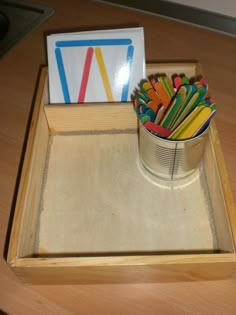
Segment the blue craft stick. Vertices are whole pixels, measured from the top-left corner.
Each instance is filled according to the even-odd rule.
[[[55,53],[57,64],[60,80],[63,94],[65,103],[71,103],[68,86],[67,83],[64,66],[61,52],[60,48],[56,48],[55,51]]]
[[[145,113],[149,108],[148,108],[146,104],[138,104],[137,109],[136,107],[136,111],[138,115],[141,114]]]
[[[154,122],[156,117],[156,115],[152,109],[150,108],[145,111],[145,115],[148,115],[150,117],[150,121]]]
[[[119,38],[117,39],[101,39],[81,40],[70,40],[56,41],[56,46],[59,47],[72,47],[91,46],[104,46],[123,45],[130,45],[132,44],[132,40],[129,38]]]
[[[134,47],[135,46],[131,45],[129,47],[128,45],[127,54],[126,63],[128,75],[128,79],[126,83],[124,85],[122,90],[121,101],[122,102],[126,102],[128,98],[129,85],[130,81],[131,69],[133,59]]]

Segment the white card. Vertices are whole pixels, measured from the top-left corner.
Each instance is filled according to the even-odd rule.
[[[57,34],[47,36],[48,65],[49,73],[49,83],[50,103],[76,103],[99,102],[123,102],[130,101],[131,96],[141,79],[146,78],[145,67],[144,32],[142,28],[128,28],[124,29],[120,29]]]

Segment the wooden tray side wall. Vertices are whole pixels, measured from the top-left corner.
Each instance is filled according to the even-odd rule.
[[[24,163],[21,176],[21,180],[19,188],[14,217],[8,255],[8,261],[13,262],[19,257],[31,257],[34,252],[35,236],[36,227],[38,216],[40,197],[40,192],[42,188],[42,184],[47,147],[48,147],[49,131],[47,121],[44,112],[43,104],[48,101],[47,88],[47,73],[46,69],[43,69],[39,83],[36,98],[34,111],[31,123],[28,141],[24,159]]]
[[[20,259],[14,267],[14,272],[23,282],[37,284],[87,284],[110,283],[136,283],[191,281],[223,279],[227,277],[231,277],[235,272],[235,260],[233,254],[213,254],[209,255],[194,255],[148,256],[139,256],[79,258],[60,258]]]
[[[72,106],[52,105],[45,105],[45,111],[51,132],[55,133],[72,132],[79,132],[117,130],[130,130],[137,129],[137,119],[131,103],[124,104],[120,103],[113,104],[101,103],[99,105],[95,104],[77,105]],[[207,173],[206,178],[208,182],[208,186],[212,188],[209,192],[215,214],[216,235],[221,252],[234,252],[234,242],[232,239],[225,201],[224,198],[224,193],[227,193],[227,197],[231,200],[228,207],[233,208],[233,202],[229,184],[226,184],[227,180],[223,157],[216,162],[216,155],[220,153],[220,144],[217,144],[219,141],[215,124],[213,123],[210,134],[210,142],[206,150],[204,158],[205,168]],[[201,65],[192,63],[194,64],[151,64],[147,65],[147,74],[150,75],[156,73],[156,69],[170,76],[174,74],[184,73],[190,77],[202,74]],[[223,178],[228,191],[223,190],[221,182],[221,177]],[[217,146],[217,154],[215,153],[214,145],[218,145]],[[233,216],[234,211],[232,211],[231,218],[234,219]],[[92,117],[88,121],[87,117]],[[221,171],[219,174],[219,166]]]
[[[97,104],[86,104],[66,106],[61,104],[47,105],[45,106],[45,110],[50,130],[52,133],[69,132],[97,131],[116,130],[120,130],[137,129],[138,124],[136,115],[130,103],[117,103],[113,104],[105,103],[101,103]],[[188,64],[184,63],[176,63],[171,64],[147,64],[147,75],[155,74],[157,70],[161,73],[165,73],[170,76],[176,73],[176,74],[185,73],[187,76],[192,77],[196,75],[196,64],[192,63]],[[92,117],[89,120],[88,117]]]
[[[222,252],[235,252],[235,229],[236,223],[234,202],[232,194],[230,187],[224,160],[219,141],[218,133],[214,121],[210,130],[210,140],[208,146],[205,151],[204,159],[206,178],[208,185],[212,189],[209,189],[209,193],[212,205],[214,212],[214,222],[216,230],[217,241]]]
[[[230,186],[229,180],[226,167],[218,133],[215,122],[213,122],[210,131],[210,140],[209,145],[206,149],[204,159],[206,178],[208,184],[209,190],[210,197],[214,211],[215,219],[215,226],[219,245],[222,252],[235,252],[236,236],[236,210],[234,200]],[[196,75],[205,77],[201,64],[197,63],[196,66]]]
[[[47,68],[42,73],[29,137],[17,202],[11,237],[8,255],[8,262],[16,273],[23,281],[31,283],[42,283],[46,284],[53,283],[61,284],[110,282],[115,283],[143,282],[220,279],[232,275],[235,271],[235,252],[228,254],[202,254],[190,255],[152,256],[90,257],[86,259],[81,257],[67,258],[25,258],[34,255],[35,232],[38,214],[40,193],[42,186],[43,171],[47,150],[49,131],[54,133],[61,132],[85,132],[90,130],[137,129],[137,120],[132,108],[129,104],[119,104],[121,110],[117,111],[118,105],[101,104],[100,115],[107,113],[105,124],[92,119],[89,124],[81,123],[85,109],[87,114],[98,110],[97,104],[68,106],[58,105],[48,106],[47,81]],[[154,73],[156,68],[168,74],[180,71],[190,76],[195,74],[197,70],[196,64],[163,64],[148,66],[148,73]],[[226,231],[227,236],[223,240],[221,244],[223,251],[232,251],[234,241],[229,234],[229,223],[226,215],[223,231],[218,228],[219,238]],[[230,199],[224,201],[219,209],[225,212],[225,206],[231,207],[229,217],[232,230],[235,234],[235,217],[233,201],[229,192],[225,197]],[[212,179],[220,182],[224,163],[217,177]],[[115,126],[109,119],[112,111],[116,122]],[[226,192],[222,187],[221,195]],[[219,227],[221,222],[219,217]]]

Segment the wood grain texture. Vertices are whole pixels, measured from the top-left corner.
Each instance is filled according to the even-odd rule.
[[[223,157],[216,155],[220,149],[215,124],[211,126],[210,138],[201,168],[190,177],[177,183],[155,182],[137,160],[138,154],[138,141],[135,115],[132,111],[132,104],[92,104],[69,106],[46,105],[46,107],[52,114],[50,119],[44,109],[44,104],[48,101],[46,69],[44,68],[38,85],[35,104],[18,196],[11,238],[8,262],[21,280],[31,283],[117,283],[143,281],[178,281],[220,278],[232,275],[236,267],[235,263],[234,242],[231,237],[230,224],[234,227],[235,221],[229,223],[227,211],[234,212],[234,203],[226,199],[231,190],[229,184],[226,191],[222,190],[221,175],[227,185]],[[159,68],[170,75],[180,72],[181,66],[166,64],[153,66],[149,65],[153,72]],[[229,255],[213,255],[208,257],[204,254],[217,251],[233,253]],[[196,71],[197,65],[182,65],[183,69]],[[80,254],[93,255],[93,258],[81,259]],[[53,133],[49,140],[48,121]],[[109,258],[110,253],[116,253],[116,259]],[[137,256],[141,252],[146,253],[146,257]],[[97,258],[101,254],[109,257]],[[232,209],[226,210],[225,203]],[[209,198],[208,190],[212,201],[213,209]],[[187,255],[196,252],[191,258]],[[74,258],[64,260],[65,256]],[[174,255],[168,257],[168,252]],[[57,115],[62,111],[64,115]]]
[[[95,104],[78,105],[74,104],[68,107],[56,104],[45,106],[45,110],[51,132],[55,133],[64,132],[89,131],[92,130],[96,131],[111,130],[137,129],[137,119],[131,103],[126,104],[122,103],[116,103],[112,104],[104,103]],[[170,77],[175,73],[179,74],[184,73],[190,78],[196,76],[197,72],[196,70],[197,66],[195,63],[177,63],[175,64],[166,63],[162,64],[147,64],[147,76],[158,72],[162,73],[163,72]]]
[[[202,65],[210,86],[212,95],[219,105],[216,120],[234,198],[236,197],[236,178],[235,165],[236,143],[234,135],[236,131],[235,83],[236,63],[236,39],[188,25],[135,11],[128,10],[90,1],[69,0],[65,3],[61,0],[41,0],[40,3],[56,7],[56,14],[15,47],[1,61],[0,96],[0,170],[2,181],[0,192],[0,245],[3,250],[19,160],[39,66],[46,63],[46,59],[43,32],[57,30],[61,31],[114,26],[144,26],[145,34],[146,56],[147,61],[180,60],[198,60]],[[0,309],[11,314],[80,314],[84,315],[125,314],[179,314],[234,315],[236,307],[236,279],[216,281],[170,283],[163,284],[157,283],[144,284],[76,285],[60,286],[56,285],[26,286],[20,283],[8,268],[3,260],[0,260]]]
[[[204,160],[206,167],[206,177],[208,184],[212,189],[209,190],[210,197],[212,201],[212,206],[214,210],[215,218],[215,225],[218,237],[217,238],[221,248],[226,251],[232,250],[232,246],[235,248],[235,207],[231,189],[229,185],[228,176],[225,165],[224,159],[220,145],[218,133],[215,127],[215,123],[214,121],[212,127],[210,131],[210,137],[211,141],[209,142],[208,149],[205,153]],[[231,230],[230,234],[225,232],[227,228],[231,223]],[[228,211],[221,211],[226,205]],[[210,150],[214,150],[213,154],[209,154]]]
[[[128,283],[140,283],[175,282],[192,281],[221,280],[232,276],[235,271],[235,263],[233,255],[213,256],[214,257],[199,255],[199,262],[196,263],[195,255],[184,258],[178,257],[174,259],[171,257],[166,257],[158,265],[157,261],[160,257],[138,257],[112,258],[94,258],[91,263],[91,259],[81,259],[53,259],[53,265],[50,259],[35,259],[30,261],[23,259],[14,265],[14,271],[17,276],[23,283],[36,284],[56,284],[60,285],[71,284],[104,284],[115,283],[119,284]]]
[[[52,133],[85,131],[89,131],[93,130],[95,131],[119,130],[130,129],[132,130],[137,129],[137,118],[133,109],[132,105],[129,103],[124,105],[120,103],[115,105],[103,104],[86,104],[90,106],[82,105],[75,105],[66,107],[59,105],[51,105],[45,106],[45,110],[50,130]],[[123,108],[124,110],[120,112],[120,108]]]
[[[40,200],[40,195],[37,193],[41,190],[47,150],[48,146],[49,130],[43,107],[44,102],[47,98],[47,92],[44,91],[47,89],[47,82],[45,73],[42,73],[38,86],[38,92],[35,101],[35,107],[30,126],[29,135],[27,142],[27,146],[24,158],[24,163],[22,171],[20,185],[17,194],[17,198],[14,217],[8,255],[8,261],[14,261],[18,257],[22,257],[32,255],[34,248],[35,239],[34,232],[36,228],[38,213],[38,207]]]

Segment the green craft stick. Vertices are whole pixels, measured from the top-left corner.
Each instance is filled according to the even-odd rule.
[[[178,118],[178,119],[174,124],[172,127],[172,131],[173,130],[188,116],[200,102],[203,98],[205,96],[206,90],[206,89],[202,87],[196,91],[191,97],[189,101],[184,108],[182,112]]]
[[[165,128],[169,129],[169,125],[170,125],[175,116],[179,106],[180,106],[183,96],[181,94],[177,94],[175,98],[173,100],[168,111],[165,115],[160,125],[164,127]]]
[[[163,85],[169,97],[172,98],[174,94],[171,89],[169,85],[168,78],[165,76],[161,76],[160,79],[160,81]]]
[[[145,102],[145,103],[149,101],[149,98],[146,98],[148,97],[139,91],[137,94],[137,98],[140,99],[144,100]]]
[[[169,130],[173,130],[174,128],[172,127],[179,116],[183,110],[184,107],[186,102],[187,94],[187,90],[188,90],[187,86],[182,85],[178,90],[177,94],[181,94],[182,95],[182,99],[180,104],[179,105],[179,106],[176,111],[176,113],[172,120],[170,125],[169,126]]]
[[[184,85],[185,89],[187,89],[187,94],[185,98],[184,102],[181,107],[176,116],[171,126],[171,130],[174,130],[179,124],[183,120],[182,115],[183,112],[191,99],[191,98],[196,91],[197,90],[196,86],[192,85]]]
[[[203,100],[203,101],[199,103],[199,105],[195,107],[195,108],[183,121],[172,133],[169,138],[173,140],[174,139],[179,139],[185,131],[197,116],[201,113],[203,109],[208,107],[209,108],[211,109],[211,112],[215,112],[216,110],[216,104],[214,103],[210,104]]]
[[[185,76],[183,77],[182,78],[182,84],[189,84],[189,79]]]
[[[151,117],[145,114],[139,114],[140,121],[144,124],[152,119],[149,118]]]
[[[175,140],[179,138],[184,131],[195,118],[202,110],[206,106],[197,106],[190,114],[189,116],[185,118],[179,126],[179,127],[176,128],[169,137],[169,139]]]
[[[186,139],[194,136],[199,130],[208,120],[212,115],[212,111],[210,107],[208,106],[201,106],[203,107],[199,113],[195,116],[184,130],[180,135],[178,138],[181,139]]]
[[[142,86],[140,90],[141,92],[145,97],[147,101],[151,100],[145,89],[144,89]]]

